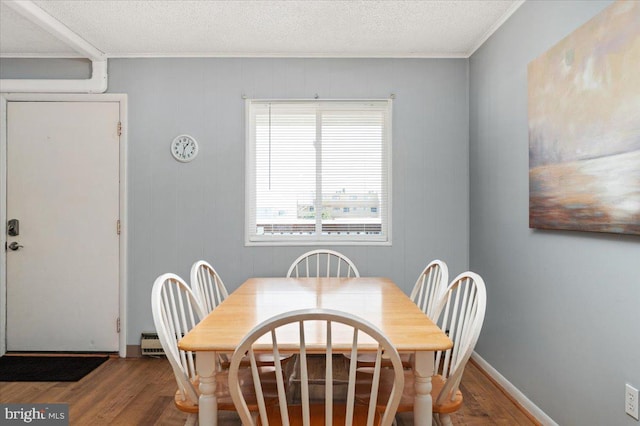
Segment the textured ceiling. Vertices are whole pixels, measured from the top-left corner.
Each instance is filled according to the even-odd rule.
[[[467,57],[488,38],[495,29],[522,4],[523,0],[447,0],[441,1],[361,0],[219,1],[164,1],[49,0],[32,2],[109,57],[221,56],[242,57]],[[2,0],[0,7],[0,54],[4,57],[79,57],[72,49],[17,13],[5,4],[8,0]]]

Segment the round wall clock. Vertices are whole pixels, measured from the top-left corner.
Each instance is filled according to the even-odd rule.
[[[171,146],[171,153],[175,159],[181,162],[188,162],[193,160],[197,156],[198,152],[198,144],[196,140],[192,137],[188,135],[179,135],[172,141]]]

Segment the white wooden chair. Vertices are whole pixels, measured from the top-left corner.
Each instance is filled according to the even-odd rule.
[[[448,268],[445,262],[438,260],[432,260],[424,269],[419,276],[415,284],[410,297],[429,318],[433,319],[433,314],[441,295],[448,283]],[[373,360],[371,354],[364,353],[358,357],[358,367],[367,367],[371,366]],[[405,368],[411,368],[412,356],[407,353],[401,353],[401,359]]]
[[[319,277],[323,276],[330,277],[360,277],[359,272],[354,263],[346,256],[336,251],[323,249],[319,249],[306,252],[297,258],[290,267],[287,273],[287,278],[292,277],[298,278],[301,277]]]
[[[187,414],[186,425],[194,425],[198,423],[199,382],[196,372],[194,354],[189,351],[183,351],[178,348],[178,341],[199,322],[204,315],[203,311],[195,295],[186,283],[178,275],[167,273],[158,277],[154,283],[151,298],[153,319],[162,347],[171,366],[178,386],[174,399],[176,407]],[[216,395],[218,402],[218,410],[235,411],[235,407],[229,394],[228,385],[228,373],[220,371],[216,375]],[[250,371],[246,369],[241,373],[244,391],[247,392],[251,408],[256,410],[255,397],[251,397],[253,386]],[[271,383],[275,383],[275,368],[267,369],[263,367],[260,372],[266,382],[271,378]],[[268,401],[275,402],[274,392]]]
[[[190,275],[191,277],[191,287],[202,307],[205,315],[212,311],[229,296],[228,292],[220,276],[212,266],[207,262],[203,260],[198,260],[192,266]],[[223,353],[219,353],[219,361],[222,369],[228,369],[229,365],[229,356]],[[259,364],[262,366],[273,366],[273,358],[269,356],[259,356]]]
[[[453,342],[453,348],[446,351],[437,352],[435,356],[436,375],[432,376],[432,395],[434,418],[438,424],[451,425],[450,414],[458,410],[463,402],[463,396],[459,389],[464,369],[474,349],[482,327],[486,309],[486,290],[484,282],[480,276],[472,272],[464,272],[456,277],[447,287],[435,308],[434,315],[440,328],[445,331]],[[415,394],[413,370],[405,370],[405,378],[404,391],[397,412],[412,411]],[[393,382],[392,377],[383,371],[378,396],[379,404],[384,403],[389,389]],[[366,392],[359,392],[357,397],[359,401],[365,403],[371,398]],[[360,368],[360,372],[370,376],[371,370]],[[365,375],[360,374],[360,380],[364,380]]]
[[[364,320],[344,312],[318,309],[306,309],[281,314],[265,321],[251,330],[241,342],[232,357],[229,373],[230,392],[244,426],[266,425],[299,425],[312,426],[349,425],[388,426],[392,424],[402,391],[404,379],[403,369],[398,353],[389,340],[375,326]],[[255,418],[247,408],[246,398],[239,386],[238,373],[242,359],[246,356],[250,357],[257,396],[261,393],[260,383],[257,379],[255,355],[265,350],[265,339],[275,359],[278,359],[281,351],[299,350],[300,368],[300,401],[292,401],[281,375],[276,373],[279,403],[269,407],[258,399],[259,413]],[[364,340],[366,335],[373,339],[368,349],[376,351],[377,364],[372,368],[373,374],[369,390],[373,396],[377,394],[383,354],[391,360],[391,367],[386,369],[391,379],[385,403],[381,406],[373,397],[368,405],[355,404],[356,366],[353,362],[349,367],[346,400],[338,400],[334,394],[334,384],[343,384],[334,382],[333,354],[335,341],[331,336],[339,333],[351,337],[350,349],[344,346],[341,350],[351,350],[351,359],[356,359],[358,352],[358,339]],[[323,372],[324,396],[320,401],[310,398],[310,378],[308,360],[317,353],[326,364]],[[326,341],[318,346],[306,346],[319,331],[326,335]],[[281,364],[276,362],[276,372],[282,371]],[[286,345],[282,342],[287,333]]]
[[[410,297],[429,318],[433,319],[436,307],[442,293],[449,282],[449,277],[448,268],[445,262],[436,259],[428,264],[419,276],[414,286]]]
[[[228,296],[228,292],[221,278],[214,268],[208,262],[200,260],[195,262],[192,266],[190,274],[191,282],[191,288],[203,307],[205,314],[209,313],[223,301]]]

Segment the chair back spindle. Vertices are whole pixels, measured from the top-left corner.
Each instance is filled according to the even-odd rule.
[[[484,282],[480,276],[472,272],[465,272],[456,277],[446,289],[435,311],[436,322],[442,330],[446,332],[453,343],[453,347],[449,350],[436,352],[435,365],[438,373],[447,381],[435,402],[439,404],[454,399],[460,383],[465,366],[472,353],[479,336],[484,319],[486,307],[486,290]]]
[[[347,257],[341,253],[331,250],[320,249],[307,252],[298,257],[292,264],[287,273],[287,278],[292,277],[298,278],[303,277],[347,277],[347,278],[360,276],[359,272],[354,263]]]
[[[404,385],[404,373],[399,355],[389,340],[376,327],[364,320],[344,312],[321,309],[306,309],[277,315],[254,328],[241,342],[232,357],[229,373],[230,392],[244,426],[276,424],[280,425],[299,424],[310,426],[324,418],[324,425],[331,426],[336,424],[372,426],[377,425],[388,426],[393,423]],[[362,336],[368,336],[366,351],[374,351],[376,358],[371,389],[372,395],[377,395],[383,355],[389,359],[395,380],[386,406],[382,408],[377,407],[377,401],[374,397],[367,406],[356,404],[356,361],[351,362],[348,369],[347,394],[345,401],[338,401],[334,396],[334,386],[345,383],[334,380],[334,356],[336,344],[334,337],[338,328],[342,336],[351,335],[350,347],[341,346],[341,351],[350,351],[353,361],[358,357]],[[278,392],[279,404],[270,406],[264,403],[259,403],[257,424],[249,411],[236,377],[243,357],[248,356],[253,374],[256,395],[260,398],[261,393],[256,354],[271,351],[276,362],[276,385]],[[300,403],[291,404],[291,386],[287,386],[281,373],[282,366],[279,360],[283,350],[290,351],[296,347],[299,355]],[[310,386],[314,380],[310,372],[312,359],[322,359],[324,363],[324,400],[320,402],[313,400]],[[326,336],[321,348],[316,345],[309,346],[310,339],[315,338],[320,331]],[[294,335],[291,330],[296,330],[297,338],[291,341]],[[311,358],[322,354],[321,358]],[[282,336],[288,336],[285,342]],[[358,381],[358,386],[364,385]]]
[[[193,381],[196,377],[195,361],[193,352],[180,350],[178,346],[179,340],[197,324],[204,315],[199,302],[187,284],[175,274],[167,273],[158,277],[154,283],[152,290],[152,311],[154,323],[160,341],[167,358],[171,366],[183,400],[188,400],[197,405],[198,401],[198,395],[193,385]]]
[[[228,292],[221,278],[214,268],[207,261],[201,260],[193,264],[190,275],[191,279],[191,286],[194,293],[200,302],[205,313],[209,313],[228,297]]]
[[[429,318],[433,319],[433,315],[441,296],[449,281],[448,267],[445,262],[438,260],[432,260],[425,268],[419,276],[415,284],[410,297]]]

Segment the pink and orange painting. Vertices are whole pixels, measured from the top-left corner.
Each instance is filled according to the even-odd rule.
[[[618,0],[528,65],[529,163],[529,223],[531,228],[556,229],[633,234],[640,235],[640,0]]]

